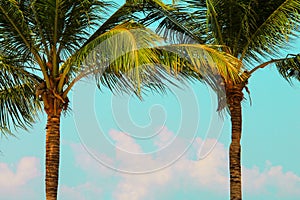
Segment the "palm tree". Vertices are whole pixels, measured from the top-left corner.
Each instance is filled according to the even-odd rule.
[[[126,18],[133,15],[129,5],[123,6],[100,26],[100,22],[104,19],[100,14],[106,14],[107,8],[112,5],[100,0],[0,0],[0,67],[1,71],[0,84],[0,124],[1,132],[5,131],[10,132],[11,128],[26,128],[34,122],[41,110],[47,115],[46,132],[46,176],[45,180],[47,200],[57,200],[58,179],[60,152],[60,126],[61,114],[67,111],[69,103],[68,95],[75,84],[84,77],[94,76],[98,86],[103,85],[117,92],[133,92],[140,96],[142,87],[158,90],[164,90],[165,86],[163,79],[169,74],[177,75],[178,79],[182,77],[196,77],[194,71],[209,79],[211,71],[220,72],[222,76],[235,80],[239,79],[235,66],[237,62],[232,56],[221,53],[215,49],[204,45],[171,45],[166,47],[160,37],[145,27]],[[159,9],[168,9],[159,1],[152,1],[159,5]],[[179,70],[184,66],[190,66],[184,71]]]
[[[153,11],[142,21],[148,24],[161,19],[157,32],[165,36],[169,35],[177,41],[182,39],[175,36],[178,32],[188,36],[192,36],[193,40],[202,43],[216,45],[220,45],[220,49],[224,52],[228,53],[237,58],[243,63],[242,69],[243,81],[239,82],[234,82],[229,79],[221,81],[225,85],[226,97],[222,99],[222,94],[220,94],[219,106],[218,111],[227,107],[231,117],[231,141],[229,154],[230,170],[230,199],[242,199],[241,172],[241,147],[240,143],[242,130],[242,110],[241,103],[244,98],[243,89],[249,93],[247,86],[248,80],[256,70],[263,68],[271,64],[276,64],[281,74],[289,80],[292,76],[299,80],[299,55],[292,55],[282,58],[271,58],[280,56],[279,50],[288,47],[288,44],[299,31],[300,17],[300,2],[297,0],[282,0],[260,1],[248,0],[236,1],[202,0],[198,1],[194,0],[186,0],[181,4],[176,5],[173,12],[170,12],[166,15]],[[257,62],[262,64],[254,66]]]

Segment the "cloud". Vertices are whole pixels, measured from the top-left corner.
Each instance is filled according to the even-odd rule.
[[[18,162],[15,172],[8,164],[4,163],[0,163],[0,186],[1,188],[6,187],[16,187],[21,186],[25,184],[29,181],[39,176],[40,176],[39,163],[39,159],[34,157],[24,157]]]
[[[114,157],[98,153],[106,162],[115,167],[115,170],[104,167],[92,157],[88,154],[82,148],[79,154],[77,145],[76,162],[88,173],[95,174],[100,180],[104,177],[114,177],[116,181],[109,184],[113,184],[112,199],[119,200],[128,200],[165,199],[164,195],[178,191],[182,191],[195,194],[196,199],[205,198],[205,192],[209,191],[217,199],[229,197],[228,151],[223,144],[214,139],[206,139],[205,141],[199,137],[195,139],[188,152],[178,157],[181,151],[188,143],[186,139],[177,137],[165,126],[159,136],[152,140],[153,146],[157,147],[158,151],[146,152],[145,147],[127,134],[119,131],[113,130],[109,133],[116,147]],[[271,196],[275,198],[290,197],[300,197],[300,177],[292,172],[284,172],[282,166],[274,166],[268,162],[263,170],[255,166],[251,168],[243,166],[243,179],[244,195],[252,196],[255,195],[264,195]],[[142,173],[141,169],[158,169],[154,171],[137,174],[120,172],[121,169],[133,169],[129,172],[137,171]],[[166,162],[170,162],[170,158],[174,161],[169,166],[165,166]],[[160,154],[165,148],[171,149]],[[177,145],[170,145],[173,141]],[[156,168],[159,166],[164,166],[166,167]],[[174,155],[167,155],[171,152]],[[201,155],[200,160],[196,159]]]
[[[113,158],[111,158],[99,152],[94,151],[92,152],[88,152],[83,145],[74,143],[71,143],[70,146],[75,156],[75,164],[79,167],[85,171],[93,173],[92,174],[92,176],[98,175],[105,176],[111,176],[114,172],[106,166],[101,163],[105,163],[110,166],[113,161]]]
[[[102,190],[98,187],[93,184],[94,183],[87,182],[83,184],[78,186],[72,187],[64,185],[62,186],[61,187],[59,195],[59,198],[66,200],[85,200],[98,199],[100,198],[102,194]]]
[[[243,167],[244,182],[244,186],[246,191],[251,194],[256,195],[261,193],[264,194],[272,194],[282,198],[285,197],[296,197],[300,198],[300,177],[294,173],[289,171],[284,173],[282,166],[272,166],[271,161],[266,161],[266,167],[262,170],[255,166],[250,169]]]
[[[2,198],[11,200],[14,199],[20,199],[25,196],[29,197],[32,199],[38,199],[36,192],[39,187],[35,187],[37,181],[41,176],[40,166],[40,162],[38,158],[34,157],[24,157],[16,164],[0,163],[0,194]]]

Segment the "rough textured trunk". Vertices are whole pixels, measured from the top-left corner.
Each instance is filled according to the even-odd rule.
[[[229,153],[230,171],[230,199],[233,200],[240,200],[242,199],[242,195],[241,174],[241,147],[240,143],[241,135],[242,122],[241,109],[241,102],[237,102],[233,105],[231,105],[231,111],[230,109],[231,117],[232,131],[230,149]]]
[[[238,84],[230,84],[226,86],[227,103],[229,107],[231,118],[232,131],[231,136],[231,141],[229,154],[230,172],[230,200],[242,200],[242,195],[241,172],[241,146],[240,144],[242,128],[242,123],[241,102],[243,99],[243,95],[242,91],[245,86],[245,83]]]
[[[53,114],[48,114],[47,124],[46,129],[46,177],[45,181],[46,191],[46,199],[49,200],[56,200],[57,198],[58,179],[59,175],[59,166],[60,144],[60,114],[52,115]]]

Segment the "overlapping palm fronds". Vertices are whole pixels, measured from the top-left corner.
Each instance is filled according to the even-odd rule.
[[[166,89],[165,80],[169,74],[182,78],[201,77],[208,82],[212,79],[211,72],[220,73],[227,77],[228,75],[238,80],[237,71],[235,67],[237,61],[231,56],[217,51],[218,47],[206,46],[196,44],[192,45],[176,44],[170,46],[153,32],[133,20],[138,18],[141,12],[150,13],[155,10],[162,14],[167,14],[171,20],[173,7],[164,5],[160,0],[134,1],[128,1],[105,22],[99,27],[103,18],[101,14],[106,14],[106,7],[111,4],[96,0],[85,1],[81,0],[62,0],[58,1],[48,0],[17,1],[13,0],[0,0],[0,28],[1,32],[0,47],[1,54],[14,57],[21,63],[13,67],[21,69],[28,75],[34,70],[38,74],[22,83],[33,84],[33,80],[41,82],[45,81],[47,91],[55,91],[54,96],[64,100],[75,83],[84,77],[93,74],[99,86],[103,84],[116,92],[134,92],[139,95],[142,87],[162,91]],[[31,88],[31,93],[27,90],[28,103],[34,93],[34,88]],[[180,63],[185,63],[187,67],[183,67]],[[95,32],[91,35],[92,30],[96,28]],[[30,108],[36,105],[26,106]]]
[[[252,8],[255,12],[256,16],[254,22],[249,22],[250,29],[249,34],[247,35],[245,44],[240,52],[240,58],[244,59],[248,62],[254,59],[254,60],[262,62],[262,59],[268,59],[271,57],[280,55],[279,50],[290,48],[289,43],[290,41],[296,38],[296,34],[299,33],[300,15],[300,2],[296,0],[292,0],[280,1],[273,0],[266,3],[261,2],[253,3]]]
[[[137,23],[128,21],[101,35],[85,46],[66,62],[66,65],[72,66],[81,71],[82,76],[89,74],[95,74],[100,82],[109,87],[121,91],[128,91],[132,90],[139,93],[141,83],[147,87],[155,85],[163,88],[162,79],[158,76],[163,75],[158,71],[164,71],[171,74],[180,76],[185,74],[185,70],[197,69],[197,73],[207,77],[212,75],[212,71],[216,74],[220,74],[233,79],[238,79],[238,71],[235,67],[238,61],[231,56],[218,51],[211,46],[195,44],[174,44],[172,45],[162,44],[163,40],[153,32]],[[186,62],[186,66],[182,66],[182,62]],[[115,84],[117,79],[120,84]],[[79,81],[78,77],[73,81]],[[77,61],[77,65],[73,64]],[[71,67],[63,67],[67,69]],[[189,78],[187,75],[183,77]],[[146,83],[152,83],[149,85]]]
[[[179,23],[173,23],[168,16],[160,16],[164,20],[160,23],[158,31],[165,35],[176,34],[176,32],[184,32],[184,30],[176,24],[180,23],[193,34],[206,44],[212,44],[223,45],[229,48],[224,50],[239,58],[248,62],[255,60],[258,61],[275,55],[281,49],[288,46],[288,42],[294,38],[296,32],[299,32],[299,18],[300,1],[288,0],[262,2],[249,0],[239,1],[235,1],[203,0],[199,1],[193,0],[185,0],[184,2],[176,5],[171,17]],[[152,17],[158,13],[152,13],[148,19],[148,23]]]
[[[24,67],[20,66],[18,61],[14,61],[14,57],[0,57],[0,109],[1,107],[0,116],[0,128],[2,133],[7,133],[12,134],[12,128],[21,128],[26,130],[38,117],[38,112],[41,111],[41,106],[38,100],[35,95],[35,87],[41,80],[34,74],[27,71]]]

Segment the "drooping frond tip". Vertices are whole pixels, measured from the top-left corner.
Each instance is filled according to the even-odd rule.
[[[296,79],[296,80],[300,81],[300,54],[296,54],[298,55],[289,55],[284,59],[280,60],[282,61],[276,62],[276,66],[280,74],[281,74],[290,84],[292,79]]]

